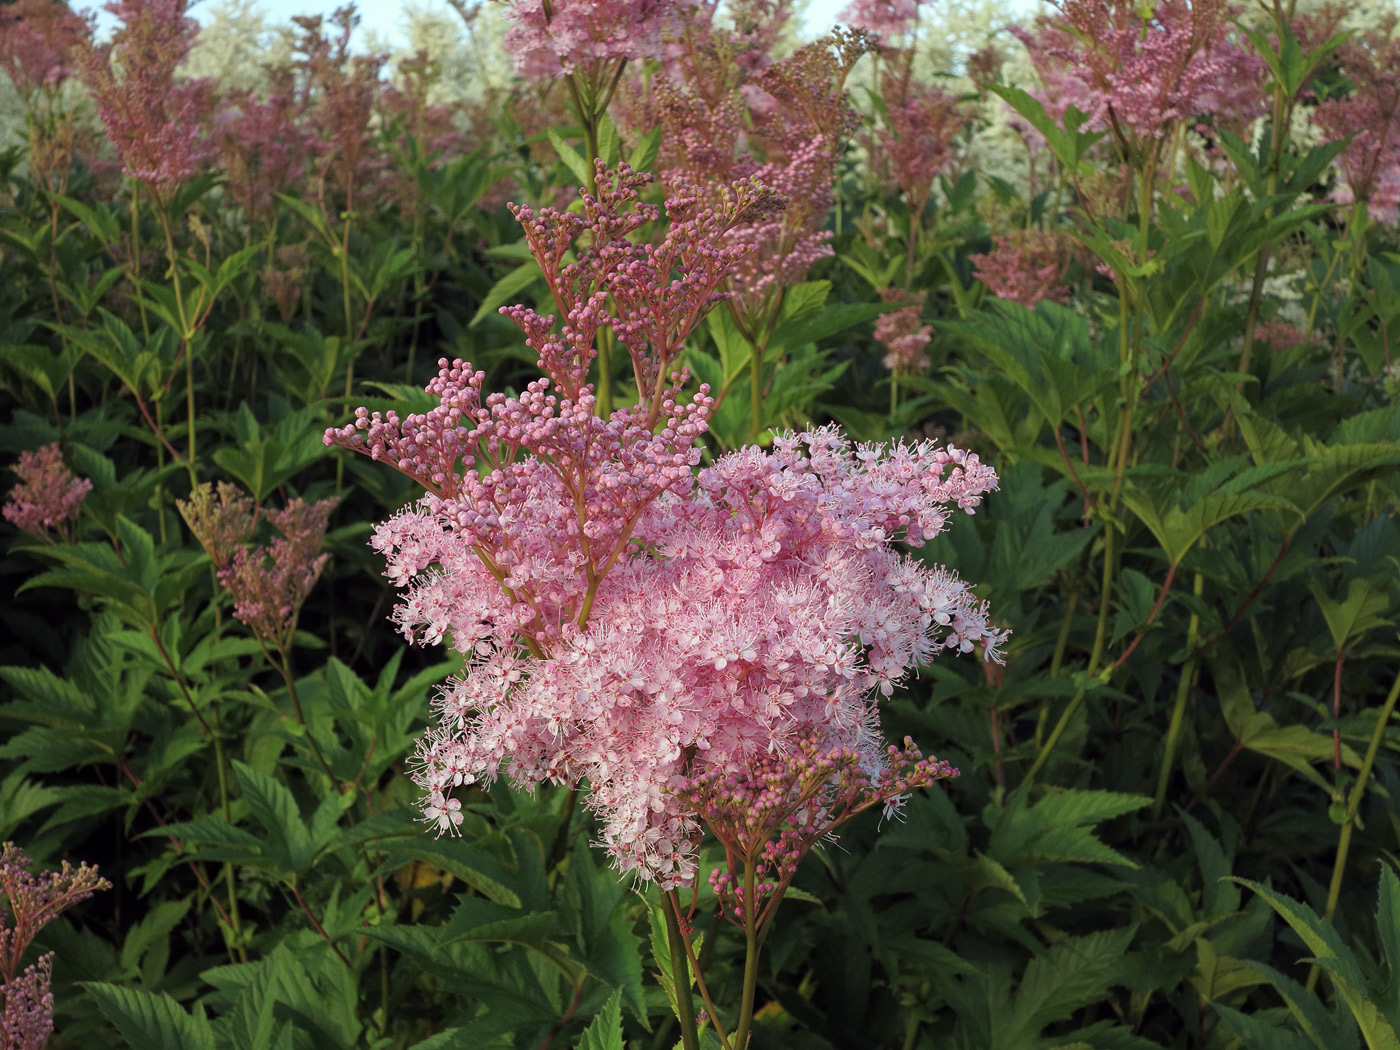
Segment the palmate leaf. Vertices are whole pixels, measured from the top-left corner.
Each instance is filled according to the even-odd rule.
[[[1136,926],[1060,940],[1029,963],[1008,1011],[993,1014],[994,1047],[1004,1045],[996,1036],[999,1031],[1009,1039],[1016,1039],[1018,1035],[1038,1033],[1051,1024],[1069,1017],[1074,1011],[1100,999],[1123,977],[1123,958],[1136,933]]]
[[[577,1050],[620,1050],[624,1048],[621,1022],[620,991],[614,991],[598,1014],[584,1031]]]
[[[102,1014],[111,1022],[133,1050],[215,1050],[214,1032],[200,1007],[192,1015],[167,994],[155,994],[138,989],[91,981],[83,986],[95,999]]]
[[[1258,883],[1239,878],[1235,880],[1263,898],[1294,930],[1313,954],[1310,960],[1328,971],[1334,987],[1352,1013],[1369,1050],[1400,1050],[1400,1041],[1393,1016],[1388,1016],[1376,998],[1389,992],[1388,987],[1368,975],[1361,961],[1331,923],[1321,917],[1306,904],[1284,896]],[[1382,903],[1389,910],[1393,910],[1395,887],[1393,883],[1385,891]],[[1382,925],[1393,922],[1393,913],[1380,916]]]
[[[1097,839],[1092,832],[1092,825],[1133,811],[1151,803],[1148,797],[1103,791],[1068,790],[1050,792],[1033,805],[1028,802],[1028,788],[1021,788],[1008,797],[1003,809],[990,804],[983,813],[992,832],[987,852],[989,856],[1013,870],[1019,865],[1047,862],[1103,863],[1136,867],[1135,863]]]

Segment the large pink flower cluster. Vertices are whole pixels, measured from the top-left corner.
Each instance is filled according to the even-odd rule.
[[[467,670],[438,698],[439,725],[420,743],[420,774],[429,822],[448,830],[461,818],[452,790],[507,774],[520,785],[586,782],[608,846],[620,868],[672,887],[693,880],[703,819],[679,794],[704,773],[743,771],[762,755],[784,755],[815,734],[823,751],[855,751],[870,783],[880,783],[889,759],[881,743],[876,705],[914,667],[941,651],[983,651],[994,659],[1003,638],[967,585],[946,569],[924,566],[892,548],[897,538],[915,546],[943,531],[954,508],[972,512],[997,478],[975,455],[931,446],[851,446],[835,428],[777,436],[771,449],[743,448],[696,472],[712,401],[705,386],[688,401],[679,394],[685,375],[666,372],[686,336],[721,295],[715,291],[744,249],[723,244],[728,228],[769,202],[741,184],[718,212],[683,194],[666,209],[677,221],[659,248],[626,240],[638,221],[655,213],[635,206],[636,175],[600,172],[600,197],[583,194],[584,214],[516,209],[566,323],[511,307],[546,375],[515,397],[483,393],[484,374],[462,361],[446,362],[429,388],[440,407],[402,420],[359,411],[355,424],[327,432],[327,442],[361,450],[424,482],[428,496],[378,527],[372,545],[386,556],[388,577],[405,591],[394,616],[407,636],[430,643],[446,640],[467,658]],[[639,402],[600,420],[587,374],[595,333],[607,323],[633,352]],[[561,263],[573,240],[587,229],[594,244],[567,267]],[[613,289],[620,317],[604,312],[605,290]]]
[[[1337,160],[1338,177],[1332,198],[1342,204],[1365,201],[1371,220],[1389,226],[1400,224],[1400,41],[1393,40],[1387,30],[1347,42],[1340,50],[1341,70],[1354,86],[1349,95],[1327,99],[1317,106],[1314,121],[1331,140],[1354,136]]]
[[[29,96],[42,89],[56,87],[72,76],[71,55],[74,47],[91,36],[93,15],[78,15],[67,5],[44,0],[18,0],[0,7],[0,66],[21,96]]]
[[[1027,48],[1043,86],[1041,101],[1058,121],[1072,105],[1088,115],[1090,127],[1104,128],[1114,124],[1124,133],[1155,142],[1167,134],[1173,122],[1204,114],[1220,119],[1257,115],[1264,107],[1263,61],[1231,33],[1231,20],[1238,12],[1228,0],[1161,0],[1144,16],[1142,5],[1121,0],[1063,0],[1056,12],[1038,22],[1034,31],[1012,27]]]
[[[100,47],[86,41],[76,54],[82,79],[92,93],[107,133],[118,153],[125,173],[163,194],[198,173],[213,155],[213,146],[203,129],[213,102],[214,83],[210,78],[186,79],[175,75],[198,36],[198,24],[187,12],[187,0],[111,0],[103,7],[120,22],[109,43]]]
[[[685,10],[692,4],[685,0],[514,0],[510,8],[512,26],[503,40],[519,74],[530,79],[572,72],[578,65],[610,61],[660,57],[665,39],[679,31]]]
[[[35,450],[22,452],[13,469],[21,480],[9,493],[3,509],[4,518],[26,533],[48,541],[50,531],[57,531],[64,540],[68,539],[82,503],[93,487],[91,480],[75,478],[64,463],[60,446],[55,442]]]

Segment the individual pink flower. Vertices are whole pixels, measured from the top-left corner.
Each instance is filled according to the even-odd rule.
[[[205,133],[205,122],[212,106],[214,84],[210,78],[184,79],[175,75],[198,36],[198,23],[187,14],[187,0],[111,0],[103,7],[120,22],[109,43],[99,47],[89,41],[77,51],[77,64],[127,175],[145,183],[162,196],[200,172],[213,155],[213,146]]]
[[[483,392],[485,375],[462,361],[446,362],[429,388],[440,407],[402,420],[359,411],[354,425],[328,431],[325,440],[369,453],[424,483],[428,495],[378,527],[372,545],[387,557],[386,575],[404,592],[394,616],[406,636],[432,644],[447,641],[465,657],[467,669],[436,698],[438,724],[419,745],[417,779],[425,794],[425,822],[450,832],[454,789],[507,775],[520,786],[587,781],[605,842],[619,868],[672,887],[693,881],[705,814],[685,794],[709,773],[755,775],[769,758],[799,768],[802,751],[862,772],[862,784],[896,786],[900,767],[880,740],[877,704],[915,667],[943,651],[998,653],[1005,636],[967,585],[947,569],[921,564],[892,547],[896,539],[917,546],[945,530],[956,508],[972,513],[997,476],[973,454],[932,445],[852,446],[835,428],[775,436],[771,449],[745,448],[696,471],[712,402],[705,387],[688,400],[679,394],[685,375],[667,372],[685,337],[724,293],[716,291],[736,254],[725,235],[750,209],[772,207],[748,185],[735,186],[718,212],[688,193],[666,205],[676,225],[656,248],[627,239],[655,210],[636,204],[641,178],[626,171],[599,173],[600,195],[582,194],[582,213],[516,210],[563,321],[517,306],[504,311],[521,325],[545,375],[514,397]],[[594,337],[603,324],[612,327],[633,354],[639,401],[600,419],[587,378]],[[593,241],[572,264],[562,262],[585,229]]]
[[[92,866],[81,864],[75,868],[64,860],[60,870],[34,875],[30,859],[11,841],[0,845],[0,1047],[4,1050],[42,1050],[53,1031],[52,1016],[54,1002],[50,989],[53,953],[48,953],[21,971],[24,953],[41,929],[69,907],[111,886]]]
[[[49,532],[57,532],[65,542],[71,538],[73,523],[76,519],[81,505],[93,486],[91,480],[75,478],[64,464],[60,447],[56,442],[36,450],[23,452],[13,469],[21,481],[9,492],[2,516],[21,530],[41,539],[50,540]]]
[[[1043,299],[1061,303],[1069,297],[1069,288],[1063,284],[1065,265],[1057,238],[1051,231],[1022,230],[1012,235],[998,235],[993,238],[994,246],[990,252],[970,255],[976,277],[984,283],[994,296],[1032,308]]]

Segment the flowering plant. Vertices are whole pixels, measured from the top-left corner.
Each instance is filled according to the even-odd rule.
[[[751,970],[760,933],[804,853],[854,813],[956,773],[950,766],[881,743],[877,703],[914,667],[946,648],[996,658],[1005,633],[990,626],[986,607],[953,572],[918,564],[891,547],[896,538],[915,546],[945,530],[952,507],[972,512],[997,476],[973,454],[930,445],[852,446],[836,428],[776,435],[771,450],[744,448],[695,473],[712,400],[706,387],[684,399],[685,371],[667,373],[687,334],[725,293],[716,290],[748,247],[725,247],[724,234],[747,216],[776,206],[771,196],[751,181],[731,187],[721,208],[703,207],[685,186],[666,204],[673,223],[659,247],[626,238],[658,212],[635,202],[646,177],[599,165],[598,196],[581,190],[582,214],[514,208],[566,324],[522,306],[502,308],[523,330],[546,375],[517,396],[483,393],[484,373],[445,358],[429,388],[440,407],[405,419],[359,410],[354,424],[327,431],[326,440],[382,459],[425,485],[425,498],[378,527],[373,542],[405,596],[394,615],[406,635],[432,644],[449,638],[468,666],[437,698],[439,724],[418,747],[418,781],[425,793],[425,820],[441,834],[464,820],[453,790],[507,774],[520,785],[589,783],[588,806],[600,819],[603,842],[619,869],[660,885],[679,926],[677,888],[695,883],[706,826],[725,844],[727,874],[713,876],[726,910],[748,932]],[[638,401],[600,419],[588,377],[596,330],[605,324],[632,353]],[[753,1007],[750,980],[734,1041],[742,1047]],[[586,233],[592,241],[573,264],[561,265],[574,240]]]

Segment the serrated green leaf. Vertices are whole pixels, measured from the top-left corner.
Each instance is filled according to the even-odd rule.
[[[111,1022],[133,1050],[215,1050],[214,1034],[202,1010],[197,1008],[195,1014],[188,1013],[170,996],[98,982],[88,982],[83,986],[95,998],[104,1017]]]

